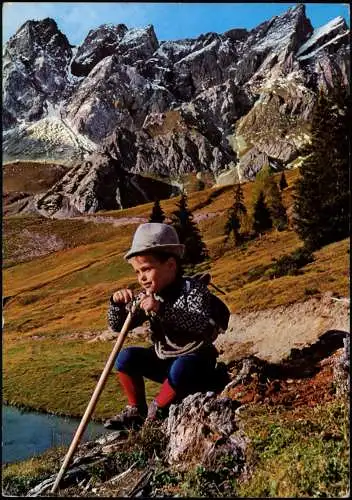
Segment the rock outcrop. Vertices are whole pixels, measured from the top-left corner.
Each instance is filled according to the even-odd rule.
[[[235,410],[241,405],[229,398],[217,398],[214,393],[210,392],[204,395],[200,393],[193,394],[185,398],[180,405],[174,405],[170,407],[169,417],[166,423],[166,435],[168,439],[168,443],[166,451],[168,464],[178,464],[183,467],[189,467],[191,463],[211,464],[219,453],[228,454],[235,455],[238,466],[238,473],[242,472],[244,463],[244,451],[246,447],[246,437],[235,434],[237,430]]]
[[[349,29],[341,16],[315,30],[306,16],[304,4],[299,4],[280,16],[276,16],[251,30],[233,29],[222,34],[208,33],[193,39],[170,41],[159,41],[151,25],[141,29],[129,28],[122,24],[101,26],[89,32],[81,46],[73,48],[52,19],[28,21],[5,45],[3,88],[4,160],[49,160],[76,168],[83,161],[91,161],[90,155],[95,154],[94,168],[104,170],[104,150],[108,151],[119,163],[119,168],[134,174],[163,175],[172,178],[186,174],[207,171],[218,177],[230,170],[238,180],[252,179],[263,166],[269,164],[275,169],[289,168],[310,140],[310,122],[319,87],[329,92],[337,85],[348,86],[349,64]],[[92,210],[102,206],[101,202],[83,203],[79,210]]]
[[[32,201],[24,210],[30,212],[36,211],[46,216],[61,218],[76,216],[82,213],[93,213],[99,210],[114,210],[141,204],[157,198],[167,198],[180,192],[178,187],[165,182],[125,171],[121,166],[120,162],[113,158],[108,153],[101,153],[90,157],[92,161],[88,160],[73,168],[44,194],[36,195]]]

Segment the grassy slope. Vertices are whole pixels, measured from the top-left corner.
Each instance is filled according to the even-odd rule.
[[[135,285],[135,278],[131,269],[122,257],[130,243],[136,224],[118,227],[75,220],[51,220],[28,216],[8,217],[4,222],[5,250],[5,263],[3,293],[8,298],[4,309],[5,323],[3,342],[3,398],[9,402],[66,414],[81,415],[92,393],[112,347],[111,343],[88,343],[81,335],[87,332],[98,332],[107,328],[106,315],[109,295],[117,288]],[[348,295],[348,240],[342,241],[325,247],[316,253],[316,261],[304,268],[304,274],[268,280],[263,271],[273,258],[290,252],[301,245],[294,231],[272,232],[237,249],[223,243],[222,233],[226,218],[226,209],[231,206],[233,199],[233,187],[223,187],[216,190],[207,190],[189,195],[189,205],[194,214],[216,212],[218,216],[201,220],[199,226],[211,256],[210,267],[214,283],[226,291],[226,301],[234,313],[286,304],[305,299],[308,295],[331,291],[337,295]],[[104,417],[118,410],[124,404],[112,374],[95,412],[95,418]],[[37,258],[25,250],[28,239],[25,230],[44,239],[54,235],[62,241],[62,250]],[[101,214],[113,217],[149,216],[152,207],[150,203],[129,209]],[[289,187],[284,193],[285,206],[291,205],[292,187],[298,171],[287,172]],[[175,207],[177,199],[163,200],[160,204],[168,216]],[[252,182],[244,185],[245,204],[250,205]],[[148,390],[151,396],[156,387],[149,385]]]
[[[22,191],[30,193],[36,193],[45,192],[67,172],[69,168],[56,164],[37,162],[16,162],[3,165],[2,171],[3,187],[3,192],[5,193]]]

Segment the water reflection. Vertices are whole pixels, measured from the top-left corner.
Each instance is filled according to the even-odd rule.
[[[2,405],[2,463],[8,463],[23,460],[42,453],[48,449],[53,447],[70,444],[81,420],[61,417],[34,412],[23,412],[15,408]],[[106,430],[103,425],[90,422],[82,437],[81,442],[93,439],[99,435],[103,434]]]

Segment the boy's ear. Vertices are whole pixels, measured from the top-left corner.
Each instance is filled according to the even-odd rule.
[[[177,267],[177,263],[176,259],[172,256],[170,256],[168,260],[168,265],[170,269],[176,269]]]

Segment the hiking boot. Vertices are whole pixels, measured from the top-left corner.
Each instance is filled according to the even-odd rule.
[[[150,404],[149,403],[147,417],[145,421],[146,423],[150,422],[149,423],[158,421],[163,420],[168,417],[168,408],[160,408],[154,399]]]
[[[125,429],[136,429],[142,426],[145,419],[145,415],[146,411],[143,412],[139,407],[135,406],[127,405],[125,409],[121,413],[114,416],[104,422],[104,427],[108,429],[120,430]]]

